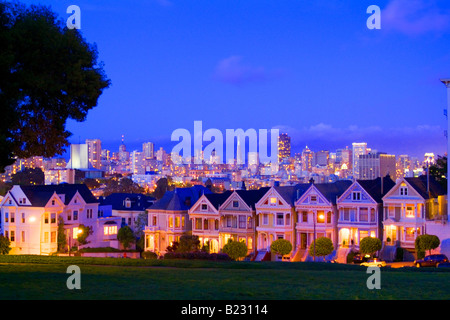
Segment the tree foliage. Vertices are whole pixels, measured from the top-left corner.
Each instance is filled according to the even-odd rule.
[[[8,254],[11,249],[10,244],[10,240],[6,237],[4,235],[0,234],[0,253],[1,255],[5,255]]]
[[[107,196],[113,193],[141,193],[141,194],[145,193],[145,189],[140,186],[139,185],[128,178],[111,178],[106,181],[106,186],[104,190],[103,191],[103,196]]]
[[[0,109],[2,113],[0,120],[0,171],[14,162],[16,157],[27,158],[36,155],[50,157],[63,153],[69,144],[68,139],[71,134],[66,128],[66,122],[69,118],[82,123],[86,118],[88,111],[97,105],[98,99],[104,89],[109,88],[110,82],[106,77],[102,65],[97,62],[98,54],[96,46],[88,43],[77,29],[67,29],[65,22],[47,7],[38,5],[26,6],[20,3],[0,0]]]
[[[419,256],[420,255],[424,255],[424,253],[428,250],[430,255],[431,254],[431,250],[436,249],[440,244],[440,240],[436,235],[424,234],[418,236],[415,241],[415,248]]]
[[[283,239],[278,239],[274,241],[273,241],[270,247],[272,252],[276,252],[275,253],[283,256],[289,254],[292,250],[293,249],[292,245],[289,240]]]
[[[431,165],[429,168],[429,172],[430,176],[433,176],[437,182],[441,184],[441,186],[445,189],[447,189],[447,157],[445,156],[438,156],[438,157],[435,164]]]
[[[199,237],[195,235],[187,234],[183,234],[180,238],[180,239],[178,243],[178,247],[176,248],[176,252],[182,252],[180,253],[187,252],[191,252],[198,251],[200,248],[200,244]]]
[[[225,244],[222,250],[225,253],[233,260],[237,260],[246,256],[248,252],[248,249],[245,243],[241,241],[234,241],[230,239],[227,244]]]
[[[77,236],[77,240],[79,244],[84,245],[88,243],[87,238],[88,236],[93,234],[93,228],[89,226],[86,226],[82,224],[81,223],[78,227],[79,231],[80,229],[81,231]]]
[[[311,243],[309,250],[309,254],[312,256],[316,256],[320,257],[322,256],[326,256],[332,253],[334,249],[333,243],[332,243],[331,239],[330,239],[326,237],[320,237]]]
[[[45,175],[43,171],[39,168],[25,168],[21,171],[16,173],[11,176],[11,181],[13,185],[43,185],[45,182]]]
[[[132,230],[129,226],[125,226],[121,228],[120,228],[118,232],[117,238],[121,244],[122,244],[126,251],[135,241],[136,240],[134,234]]]
[[[381,250],[382,246],[381,240],[377,238],[371,237],[364,237],[360,242],[360,252],[363,254],[367,254],[371,255],[380,250]]]
[[[65,232],[64,224],[64,220],[62,216],[60,215],[58,218],[58,225],[57,240],[58,252],[63,252],[65,249],[67,244],[67,240]]]

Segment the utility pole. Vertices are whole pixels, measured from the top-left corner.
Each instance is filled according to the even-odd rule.
[[[447,116],[447,164],[450,154],[450,138],[449,140],[448,135],[450,128],[450,119],[448,116],[448,111],[450,107],[450,78],[444,78],[439,80],[446,86],[447,90],[447,108],[445,113]],[[450,174],[448,163],[447,166],[447,218],[450,222],[450,205],[448,199],[448,192],[450,189]]]

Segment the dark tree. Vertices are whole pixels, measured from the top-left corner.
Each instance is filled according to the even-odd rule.
[[[16,157],[27,158],[36,155],[50,157],[63,153],[68,145],[68,137],[72,135],[66,128],[67,118],[81,122],[85,120],[89,110],[96,106],[99,96],[111,84],[104,73],[102,65],[97,63],[98,53],[95,45],[88,44],[77,29],[68,29],[64,21],[47,7],[32,5],[28,7],[16,2],[12,3],[0,0],[0,109],[2,113],[0,120],[0,172],[4,172],[4,167],[13,163]]]
[[[447,157],[445,156],[438,156],[438,159],[437,159],[435,164],[431,165],[429,168],[429,174],[435,178],[435,180],[441,184],[441,186],[447,189]]]
[[[21,171],[16,173],[11,176],[11,181],[13,185],[43,185],[45,182],[45,175],[43,171],[39,168],[26,168]]]
[[[153,194],[156,199],[158,199],[162,198],[165,193],[165,192],[169,190],[169,182],[167,178],[161,178],[157,181],[156,186],[156,187]]]
[[[141,193],[141,194],[145,193],[145,189],[140,186],[139,185],[128,178],[112,178],[106,181],[106,186],[103,192],[103,196],[107,196],[113,193]]]

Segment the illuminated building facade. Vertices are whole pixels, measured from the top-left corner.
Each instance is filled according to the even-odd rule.
[[[278,138],[278,162],[282,162],[283,159],[290,158],[291,156],[291,138],[285,133],[281,133]]]

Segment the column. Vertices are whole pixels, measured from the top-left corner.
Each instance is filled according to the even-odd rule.
[[[446,86],[447,90],[447,137],[448,136],[450,128],[450,119],[448,115],[448,114],[450,107],[450,78],[439,79]],[[450,202],[448,201],[447,205],[447,209],[448,219],[450,222]],[[450,139],[447,138],[447,154],[450,154]],[[447,190],[450,190],[450,179],[447,179]],[[447,171],[447,177],[450,177],[450,169],[448,166]]]

